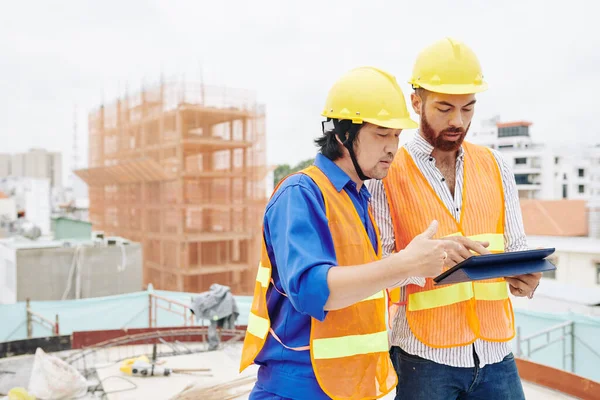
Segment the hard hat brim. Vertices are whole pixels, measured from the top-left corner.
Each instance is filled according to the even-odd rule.
[[[392,119],[382,120],[376,119],[368,118],[363,121],[382,127],[393,129],[414,129],[418,128],[419,124],[410,118]]]
[[[410,82],[415,88],[420,87],[429,91],[437,93],[448,94],[460,95],[465,94],[471,94],[483,92],[487,90],[489,86],[485,82],[481,84],[477,85],[473,84],[469,85],[465,85],[457,84],[456,85],[450,84],[435,85],[422,83],[418,84],[412,83],[414,82]]]

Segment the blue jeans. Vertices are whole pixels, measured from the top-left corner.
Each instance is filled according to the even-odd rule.
[[[479,359],[474,352],[475,368],[461,368],[442,365],[405,352],[395,345],[390,351],[391,359],[399,378],[397,387],[395,400],[489,400],[525,400],[523,389],[512,352],[500,362],[479,368]]]

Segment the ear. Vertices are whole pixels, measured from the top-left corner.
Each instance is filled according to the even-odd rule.
[[[414,111],[417,115],[421,115],[422,100],[414,91],[412,94],[411,92],[411,103]]]

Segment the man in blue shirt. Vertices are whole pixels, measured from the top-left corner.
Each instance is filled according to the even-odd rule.
[[[270,332],[259,346],[244,346],[260,349],[252,361],[259,365],[258,380],[249,399],[328,399],[315,374],[310,351],[305,351],[311,341],[311,320],[325,321],[329,313],[349,307],[409,276],[436,276],[441,272],[451,242],[430,239],[436,232],[436,221],[404,250],[385,259],[364,264],[339,267],[328,217],[324,195],[318,184],[303,172],[286,178],[275,191],[266,208],[263,224],[264,242],[270,263],[270,281],[266,294]],[[416,123],[410,119],[403,95],[393,76],[374,68],[357,68],[341,78],[330,91],[323,114],[328,119],[323,124],[323,135],[315,141],[320,149],[313,164],[326,177],[339,193],[346,192],[363,224],[348,229],[365,231],[375,252],[380,249],[378,233],[369,215],[369,193],[363,182],[368,179],[381,179],[385,176],[397,150],[402,129],[416,127]],[[341,357],[340,370],[345,368]],[[255,303],[260,296],[255,291]]]

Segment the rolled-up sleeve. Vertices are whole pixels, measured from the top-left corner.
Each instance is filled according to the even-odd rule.
[[[329,228],[322,196],[318,188],[311,179],[305,176],[288,177],[291,181],[278,191],[275,198],[270,202],[265,214],[265,238],[275,273],[278,275],[280,285],[295,309],[299,312],[323,321],[327,313],[324,308],[329,296],[327,277],[330,268],[337,265],[333,241]]]

